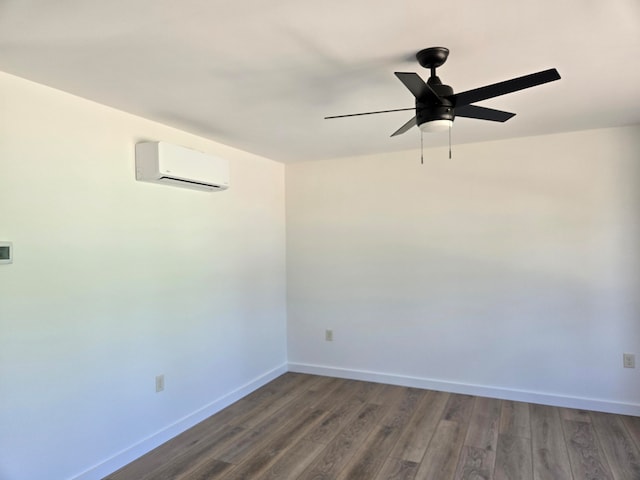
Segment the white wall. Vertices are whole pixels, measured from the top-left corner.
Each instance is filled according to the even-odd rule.
[[[13,265],[0,265],[0,478],[7,480],[98,478],[286,370],[286,332],[284,166],[12,76],[0,74],[0,239],[14,242],[15,256]],[[143,140],[163,140],[229,158],[232,186],[227,192],[210,193],[134,181],[134,143]],[[166,377],[166,390],[156,395],[154,377],[162,372]]]
[[[640,370],[622,369],[622,352],[640,353],[640,126],[485,143],[454,146],[452,161],[443,149],[426,150],[423,166],[416,151],[395,154],[288,165],[286,170],[288,278],[288,346],[290,369],[502,397],[640,414]],[[323,340],[326,327],[334,330],[334,342]]]

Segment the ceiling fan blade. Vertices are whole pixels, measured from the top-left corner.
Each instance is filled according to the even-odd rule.
[[[416,125],[416,116],[412,118],[396,131],[391,135],[391,137],[399,135],[404,133],[414,126]]]
[[[554,68],[493,84],[467,91],[455,94],[449,97],[454,103],[456,107],[462,106],[513,92],[557,80],[561,78],[557,70]]]
[[[360,113],[341,115],[324,117],[324,119],[331,119],[358,116],[376,114],[403,111],[415,110],[415,106],[410,108],[394,109],[390,110],[376,111]]]
[[[417,99],[423,99],[421,98],[429,99],[433,102],[440,103],[441,99],[431,87],[423,81],[421,77],[415,73],[399,72],[395,72],[395,74],[400,81],[406,86]]]
[[[514,113],[473,105],[463,105],[455,108],[455,113],[456,117],[462,117],[493,121],[498,122],[504,122],[516,115]]]

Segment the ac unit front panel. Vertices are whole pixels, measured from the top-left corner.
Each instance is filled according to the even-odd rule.
[[[176,145],[163,142],[144,142],[136,145],[136,176],[137,180],[175,185],[203,190],[216,191],[227,189],[229,185],[229,171],[228,162],[224,159]]]

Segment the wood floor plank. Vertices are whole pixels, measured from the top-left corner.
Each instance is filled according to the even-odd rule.
[[[395,430],[391,427],[384,425],[379,425],[374,428],[372,433],[364,440],[352,457],[336,478],[339,480],[370,479],[374,477],[380,469],[395,441]]]
[[[253,428],[247,429],[234,441],[228,444],[223,448],[216,451],[216,458],[229,463],[237,464],[243,461],[255,448],[259,448],[263,442],[268,441],[270,436],[276,431],[281,428],[296,415],[303,411],[311,408],[323,399],[323,395],[330,395],[330,390],[320,395],[317,391],[305,390],[294,398],[294,400],[272,413]]]
[[[313,387],[317,388],[318,384],[329,385],[334,379],[327,377],[310,376],[307,381],[300,380],[291,385],[289,389],[280,389],[277,394],[267,401],[258,402],[259,408],[253,408],[247,411],[244,415],[234,418],[232,423],[250,429],[255,427],[268,418],[283,408],[296,403],[297,398],[303,395],[308,399],[313,399],[317,391]]]
[[[329,414],[323,418],[322,422],[314,428],[305,436],[304,440],[316,443],[327,444],[336,437],[343,427],[349,423],[361,409],[364,404],[365,393],[370,391],[365,382],[347,381],[322,402],[318,403],[317,408],[329,409]]]
[[[384,385],[383,383],[382,387],[376,394],[371,396],[368,400],[369,403],[373,403],[381,405],[388,405],[391,403],[395,403],[404,393],[407,387],[405,387],[394,385]]]
[[[444,420],[452,421],[465,424],[469,421],[472,411],[475,397],[469,395],[455,394],[450,394],[443,416]]]
[[[327,411],[333,408],[338,403],[346,401],[346,399],[354,396],[356,389],[351,380],[336,378],[332,378],[332,384],[327,386],[327,385],[322,386],[322,390],[331,389],[331,395],[320,398],[316,404],[316,407]],[[321,389],[314,388],[310,390],[321,393]],[[363,382],[354,382],[357,384],[363,384]]]
[[[397,458],[389,457],[384,464],[382,468],[374,480],[412,480],[415,478],[419,465],[418,463]]]
[[[362,442],[374,428],[385,411],[385,407],[373,404],[365,404],[356,417],[342,429],[335,439],[326,446],[318,456],[298,478],[302,480],[308,479],[319,480],[334,480],[348,462]]]
[[[589,411],[567,408],[559,408],[560,416],[562,420],[569,420],[587,423],[591,423],[591,419]]]
[[[560,420],[560,416],[557,408],[540,405],[531,405],[530,409],[532,437],[533,471],[535,480],[572,480],[571,469]]]
[[[362,384],[362,385],[358,393],[357,399],[363,403],[382,405],[383,402],[380,401],[380,395],[383,390],[386,386],[384,384],[372,382],[367,382],[352,380],[352,382],[356,382]]]
[[[202,425],[203,422],[177,436],[122,468],[108,476],[103,480],[127,480],[132,478],[141,479],[151,471],[165,467],[168,463],[179,462],[181,457],[186,451],[196,448],[199,443],[206,442],[207,436],[216,436],[220,428],[224,428],[225,426],[212,425],[212,431],[208,432],[206,427]]]
[[[456,480],[492,480],[495,463],[495,451],[464,445],[461,452],[458,462],[454,478]]]
[[[281,392],[292,391],[298,383],[310,381],[304,378],[306,375],[289,372],[280,376],[268,383],[250,393],[225,409],[232,412],[233,415],[241,415],[241,408],[245,408],[246,404],[252,404],[259,403],[266,400],[271,396],[280,394]],[[220,415],[221,411],[217,416],[224,417],[225,421],[232,417]],[[239,409],[238,412],[234,410]]]
[[[531,439],[508,434],[499,434],[494,473],[494,480],[533,480],[532,452],[531,451]]]
[[[634,417],[630,416],[621,416],[621,420],[622,420],[627,430],[635,441],[637,447],[640,449],[640,417],[638,416]]]
[[[280,376],[231,405],[215,415],[217,421],[229,424],[232,420],[236,425],[240,425],[250,418],[254,414],[261,411],[266,405],[270,405],[275,403],[282,399],[290,401],[298,394],[303,391],[304,387],[313,385],[319,377],[314,375],[307,375],[289,372]]]
[[[493,475],[500,423],[501,407],[501,400],[478,397],[475,400],[462,451],[455,474],[455,480],[477,479],[488,480],[492,479]]]
[[[465,440],[465,445],[493,452],[496,451],[500,423],[501,407],[501,401],[496,399],[476,397]]]
[[[441,420],[431,441],[415,477],[418,480],[450,480],[454,478],[459,456],[466,433],[466,423],[448,420]]]
[[[599,445],[592,427],[591,423],[572,420],[564,420],[563,425],[567,447],[574,477],[586,480],[614,480],[603,453]]]
[[[401,388],[395,398],[390,400],[388,412],[382,419],[383,424],[398,431],[403,428],[413,416],[417,405],[424,395],[424,390],[406,387],[399,387]]]
[[[499,433],[501,434],[531,439],[531,434],[530,423],[529,404],[523,402],[509,401],[504,400],[502,405],[500,425]]]
[[[391,456],[410,462],[420,463],[435,432],[449,398],[449,393],[433,391],[428,391],[419,402],[413,417],[407,426],[403,431],[394,449],[391,453]]]
[[[208,459],[194,466],[183,473],[171,478],[174,480],[213,480],[221,478],[229,471],[235,468],[235,465],[224,462],[214,459],[208,458]],[[157,478],[155,477],[150,477],[154,480]]]
[[[259,480],[284,480],[297,479],[302,473],[309,466],[325,447],[324,444],[318,443],[303,439],[302,441],[296,443],[289,448],[286,453],[280,456],[276,462],[269,466],[266,471],[256,477]]]
[[[263,443],[261,447],[253,450],[250,456],[241,464],[223,477],[226,480],[252,480],[267,470],[269,466],[277,461],[280,455],[286,451],[291,443],[295,443],[323,417],[327,412],[317,409],[311,412],[303,411],[275,433],[269,437],[267,441]]]
[[[339,480],[364,479],[372,479],[381,468],[385,460],[395,445],[403,429],[413,415],[417,404],[424,394],[421,390],[404,387],[396,387],[392,395],[387,398],[389,405],[388,411],[381,422],[366,439],[343,471],[338,477]]]
[[[317,404],[317,408],[329,409],[328,414],[323,417],[320,423],[312,428],[310,432],[271,467],[264,476],[264,478],[271,479],[279,478],[286,479],[296,478],[313,460],[320,450],[337,436],[340,431],[355,417],[362,408],[365,400],[375,395],[379,388],[372,390],[371,385],[364,382],[349,380],[343,380],[342,384],[328,397],[323,401]]]
[[[205,438],[196,444],[192,445],[185,449],[181,449],[180,453],[167,462],[162,464],[155,468],[147,470],[146,474],[135,476],[131,472],[127,472],[127,478],[133,478],[141,480],[172,480],[184,474],[196,466],[209,461],[213,458],[211,454],[217,444],[225,444],[240,436],[244,430],[242,427],[227,425],[222,429]]]
[[[597,412],[592,412],[591,416],[594,427],[610,467],[615,480],[636,480],[640,479],[640,452],[633,439],[624,426],[619,416]]]
[[[320,380],[308,386],[307,390],[316,392],[321,393],[328,389],[335,390],[347,382],[349,381],[341,378],[333,377],[319,376]]]

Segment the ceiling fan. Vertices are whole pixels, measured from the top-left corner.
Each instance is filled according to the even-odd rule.
[[[450,129],[456,116],[499,122],[504,122],[513,117],[514,113],[473,105],[477,102],[560,79],[558,71],[554,68],[455,94],[451,87],[442,83],[436,73],[436,69],[445,63],[450,51],[443,47],[430,47],[417,52],[416,57],[421,66],[430,70],[430,76],[426,84],[417,73],[395,72],[396,77],[404,84],[415,97],[415,107],[324,117],[328,119],[402,111],[415,110],[415,115],[391,135],[392,137],[404,133],[414,126],[418,126],[422,132],[432,132]]]

